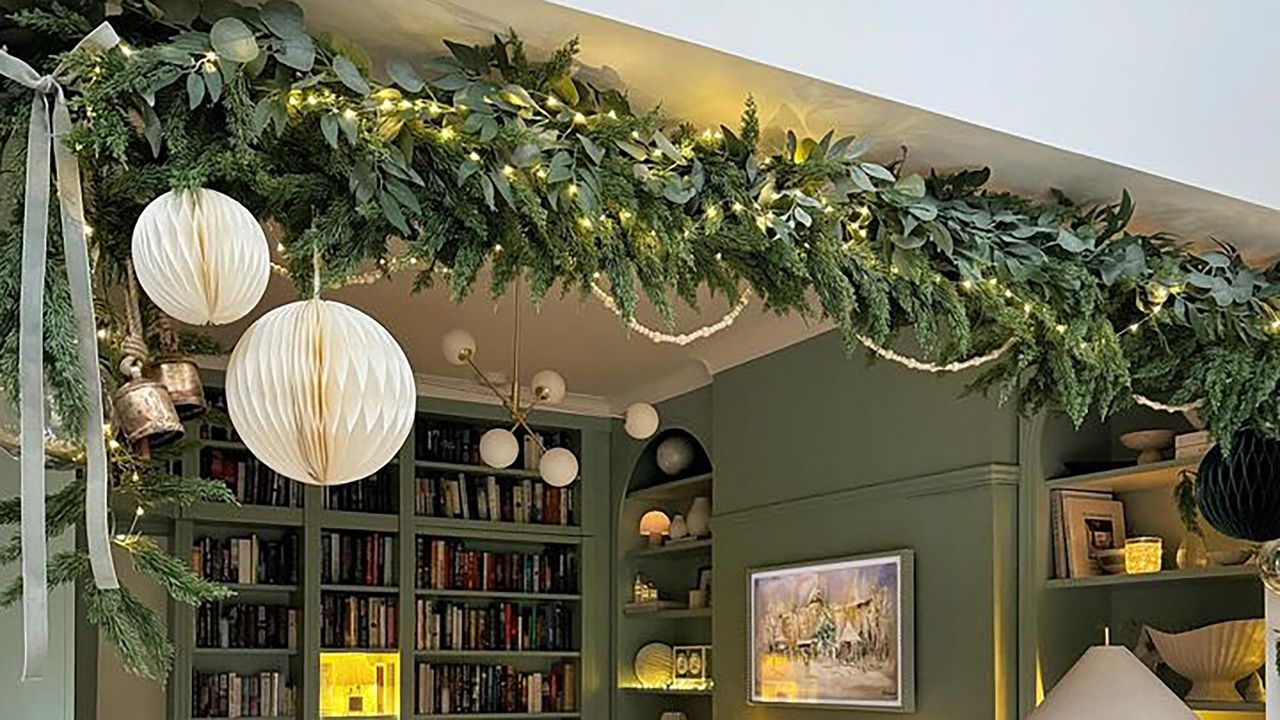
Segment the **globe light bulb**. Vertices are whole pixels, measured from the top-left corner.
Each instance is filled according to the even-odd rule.
[[[465,365],[475,354],[477,348],[475,339],[467,330],[455,329],[446,333],[442,340],[442,349],[446,360],[453,365]]]
[[[579,462],[572,452],[564,448],[552,448],[545,453],[539,463],[539,469],[542,479],[553,487],[565,487],[571,484],[577,477],[579,469]]]
[[[479,447],[481,459],[489,466],[495,468],[507,468],[516,460],[520,448],[518,440],[512,432],[504,428],[494,428],[484,433],[481,438]]]
[[[659,414],[651,404],[641,402],[630,405],[626,410],[624,420],[624,429],[631,437],[640,440],[649,438],[657,431],[659,424]]]
[[[533,376],[531,383],[536,398],[541,402],[549,404],[556,404],[562,401],[566,394],[566,384],[564,378],[558,373],[552,370],[542,370]]]

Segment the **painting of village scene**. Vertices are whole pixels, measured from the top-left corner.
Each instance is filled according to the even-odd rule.
[[[750,574],[751,624],[751,702],[841,706],[911,711],[914,705],[911,629],[912,556],[908,550],[892,553],[798,566],[755,571]]]

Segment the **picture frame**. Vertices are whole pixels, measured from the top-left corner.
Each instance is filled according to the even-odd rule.
[[[851,710],[856,709],[903,713],[915,712],[914,551],[902,549],[747,570],[748,611],[747,701],[751,705],[784,705]]]
[[[706,598],[709,604],[711,599],[712,571],[711,566],[702,566],[698,571],[696,589],[701,590],[706,594]]]
[[[1105,498],[1069,495],[1062,498],[1063,529],[1065,540],[1067,560],[1070,577],[1088,577],[1103,574],[1096,559],[1096,553],[1101,550],[1116,549],[1124,546],[1126,537],[1124,507],[1121,502]]]

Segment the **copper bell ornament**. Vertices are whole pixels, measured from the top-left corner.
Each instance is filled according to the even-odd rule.
[[[115,425],[124,435],[127,441],[145,456],[150,448],[166,445],[181,439],[184,434],[184,428],[167,391],[160,382],[142,377],[136,377],[117,390],[113,397]]]
[[[151,365],[147,376],[164,386],[180,420],[187,421],[203,415],[208,409],[200,377],[198,366],[190,358],[172,358],[158,361]]]

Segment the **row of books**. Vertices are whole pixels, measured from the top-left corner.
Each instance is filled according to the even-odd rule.
[[[417,599],[415,606],[416,633],[415,648],[421,650],[493,650],[526,651],[569,650],[573,647],[573,614],[569,606],[562,604],[523,605],[508,602],[494,603],[487,606],[477,606],[454,602]]]
[[[522,672],[512,667],[499,665],[437,664],[423,662],[416,665],[416,712],[421,714],[516,713],[573,712],[578,706],[577,671],[573,663],[557,663],[547,672]]]
[[[196,540],[191,550],[191,565],[196,574],[207,580],[227,583],[288,585],[298,583],[298,548],[294,533],[286,533],[278,540],[261,539],[255,534],[245,537],[220,538],[214,537],[201,537]]]
[[[261,462],[246,450],[227,450],[219,448],[202,448],[200,455],[200,471],[203,478],[222,480],[241,504],[247,504],[280,507],[301,507],[303,494],[301,484],[279,474]]]
[[[373,475],[355,482],[326,488],[324,494],[324,508],[343,511],[393,514],[397,512],[398,466],[391,464],[383,468]]]
[[[295,689],[286,682],[283,672],[270,671],[253,674],[240,674],[231,672],[206,673],[193,671],[192,716],[198,718],[221,717],[233,718],[242,717],[270,717],[291,716],[296,714]]]
[[[573,488],[558,488],[528,479],[469,476],[461,473],[454,476],[416,477],[415,502],[415,513],[421,516],[567,526],[576,524],[575,501],[577,491]]]
[[[357,532],[326,532],[321,533],[321,582],[328,584],[344,584],[374,586],[389,586],[395,584],[395,536],[383,533]]]
[[[325,593],[321,599],[321,646],[328,648],[363,648],[384,649],[397,647],[397,607],[395,598],[391,597],[343,595]]]
[[[490,427],[457,422],[428,419],[418,420],[415,436],[415,458],[421,460],[476,465],[482,465],[479,450],[480,438]],[[521,441],[521,452],[513,466],[536,471],[541,458],[542,450],[535,438],[522,430],[517,430],[516,434]],[[537,430],[537,437],[545,448],[562,447],[571,447],[572,436],[568,431]]]
[[[297,647],[298,609],[282,605],[274,605],[239,603],[204,603],[196,611],[196,646],[204,648],[284,648],[293,649]]]
[[[415,542],[418,561],[416,584],[421,588],[448,590],[475,590],[538,593],[577,593],[577,555],[572,549],[550,547],[536,553],[469,550],[464,541],[416,537]]]
[[[225,392],[221,387],[204,387],[205,398],[211,412],[200,424],[198,435],[200,439],[237,442],[241,439],[229,421],[229,412]],[[215,423],[209,422],[209,417],[216,418],[219,422]]]

